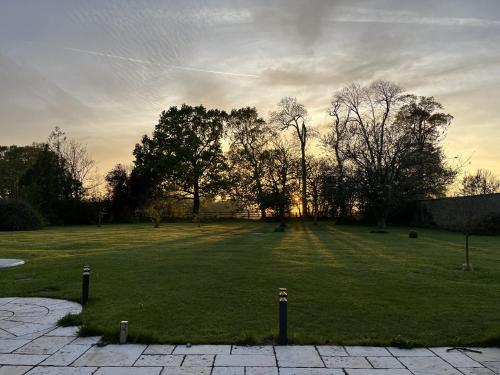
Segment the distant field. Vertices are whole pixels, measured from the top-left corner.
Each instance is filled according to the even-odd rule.
[[[137,341],[209,343],[271,342],[277,334],[277,293],[279,286],[289,289],[289,328],[291,340],[296,343],[389,344],[395,340],[420,345],[458,345],[500,342],[500,237],[471,237],[471,258],[476,272],[462,273],[464,238],[460,234],[433,230],[419,230],[419,239],[408,239],[408,228],[391,228],[389,234],[372,234],[367,227],[337,226],[330,224],[293,223],[286,233],[273,233],[276,223],[242,222],[196,224],[183,223],[164,224],[158,230],[146,225],[122,225],[52,228],[31,232],[0,232],[0,257],[26,259],[26,266],[0,270],[0,296],[44,296],[79,300],[81,287],[81,267],[88,263],[92,269],[90,305],[83,315],[87,333],[100,332],[112,340],[117,336],[119,320],[129,320],[130,336]]]

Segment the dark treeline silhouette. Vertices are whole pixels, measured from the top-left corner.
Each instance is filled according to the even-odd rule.
[[[393,82],[378,81],[366,86],[351,84],[334,93],[328,111],[331,120],[327,130],[321,133],[316,130],[304,105],[289,96],[281,99],[266,120],[255,108],[247,107],[226,111],[184,104],[180,107],[173,106],[163,111],[152,133],[142,137],[133,150],[134,161],[132,166],[117,165],[105,176],[106,190],[104,199],[100,199],[89,177],[94,164],[83,145],[68,139],[57,127],[45,143],[21,147],[0,147],[0,200],[7,201],[23,201],[39,212],[48,224],[62,224],[100,222],[128,222],[138,219],[151,219],[157,226],[164,217],[186,217],[187,211],[196,221],[205,211],[215,212],[222,207],[226,215],[230,212],[254,218],[258,213],[261,218],[272,217],[283,220],[287,215],[314,219],[331,218],[342,224],[361,219],[371,220],[383,230],[389,218],[413,201],[444,196],[457,174],[456,170],[447,165],[442,143],[452,118],[434,98],[410,95]],[[475,176],[470,176],[463,180],[464,192],[490,191],[498,188],[498,182],[484,171]]]
[[[25,146],[0,146],[0,200],[2,212],[10,214],[1,214],[0,228],[13,229],[26,229],[39,227],[43,224],[88,224],[96,222],[99,202],[89,197],[89,187],[84,185],[89,179],[89,174],[94,166],[94,162],[89,156],[85,146],[73,140],[68,140],[62,130],[56,127],[46,142]]]
[[[173,212],[177,203],[190,200],[193,217],[199,216],[202,200],[229,200],[236,210],[258,210],[263,218],[270,216],[281,218],[290,215],[315,218],[328,217],[346,223],[356,216],[372,217],[380,228],[384,228],[390,213],[412,200],[443,196],[457,172],[446,165],[442,142],[452,117],[442,111],[442,106],[431,97],[419,97],[405,93],[398,85],[385,81],[377,81],[367,86],[350,85],[334,93],[329,111],[332,121],[327,134],[319,135],[312,126],[306,107],[294,98],[284,97],[266,121],[255,108],[245,107],[227,112],[202,106],[174,106],[162,112],[152,135],[145,135],[134,149],[135,160],[130,173],[119,164],[107,176],[111,213],[118,221],[123,221],[140,212],[156,220]],[[315,150],[310,148],[312,138],[319,140]],[[229,145],[223,153],[223,143]]]

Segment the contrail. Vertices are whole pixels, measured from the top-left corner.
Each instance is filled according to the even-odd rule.
[[[168,68],[173,69],[206,73],[217,74],[229,76],[251,78],[259,78],[259,76],[252,74],[238,73],[214,70],[202,69],[193,67],[173,65],[161,63],[156,63],[152,61],[140,59],[124,56],[117,55],[101,52],[69,47],[61,46],[50,46],[51,47],[55,47],[61,49],[75,52],[104,57],[126,61],[134,63],[143,64]],[[41,45],[48,46],[42,43],[34,42],[31,41],[27,43],[37,44]]]

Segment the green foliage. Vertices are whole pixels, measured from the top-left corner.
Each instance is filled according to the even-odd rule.
[[[83,320],[81,314],[73,314],[69,313],[61,318],[58,322],[58,325],[64,327],[80,326],[83,324]]]
[[[391,346],[403,349],[411,349],[415,347],[415,343],[412,342],[412,341],[405,338],[399,335],[397,336],[391,340]]]
[[[109,216],[109,220],[116,223],[130,222],[132,214],[130,204],[130,176],[126,168],[122,165],[118,164],[106,175],[105,179],[107,184],[108,202],[107,213]]]
[[[14,201],[0,200],[0,231],[7,231],[30,230],[40,229],[43,225],[43,220],[39,213],[28,204],[22,201]]]
[[[230,196],[243,207],[257,206],[261,212],[261,216],[265,217],[267,208],[269,207],[266,197],[268,194],[268,189],[266,175],[266,166],[269,154],[268,150],[270,142],[276,135],[271,128],[258,114],[256,108],[247,107],[232,110],[228,120],[229,137],[230,141],[228,156],[232,180]]]
[[[0,199],[8,199],[15,200],[21,198],[20,189],[20,179],[33,164],[37,159],[42,148],[41,146],[0,146]]]
[[[26,171],[20,179],[21,192],[21,196],[39,210],[47,221],[51,224],[63,223],[59,214],[56,208],[59,201],[72,199],[72,194],[74,187],[78,182],[73,180],[69,172],[64,166],[63,161],[52,151],[45,145],[34,162]]]
[[[200,199],[201,195],[214,196],[221,193],[227,186],[227,167],[221,146],[221,140],[223,136],[223,125],[227,116],[225,112],[200,106],[194,107],[184,104],[179,108],[174,106],[161,113],[159,121],[155,128],[152,137],[144,136],[141,143],[136,145],[134,152],[136,168],[141,172],[146,172],[157,177],[158,184],[157,188],[183,199],[193,199],[193,213],[198,213],[200,208]]]
[[[409,233],[409,238],[413,238],[414,239],[418,238],[418,232],[415,230],[410,230]]]

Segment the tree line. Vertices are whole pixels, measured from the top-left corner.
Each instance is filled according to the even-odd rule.
[[[335,92],[329,108],[331,126],[326,134],[321,135],[312,127],[307,109],[296,98],[284,97],[265,121],[256,108],[244,107],[227,112],[202,106],[173,106],[162,112],[152,134],[143,136],[133,151],[135,159],[130,175],[119,164],[107,177],[111,201],[128,201],[131,209],[147,204],[152,211],[161,209],[161,201],[191,199],[193,215],[199,214],[201,197],[229,199],[241,208],[252,207],[259,210],[263,218],[270,214],[282,218],[290,214],[292,207],[297,206],[297,214],[303,217],[332,217],[345,222],[356,212],[373,216],[379,227],[384,228],[391,212],[412,200],[443,196],[457,172],[448,165],[441,144],[453,117],[443,112],[443,106],[431,97],[419,97],[406,93],[397,84],[386,81],[377,81],[365,86],[353,84]],[[317,138],[321,151],[310,147],[312,138]],[[227,143],[227,151],[223,152],[222,142]]]
[[[34,219],[51,224],[87,224],[93,222],[97,208],[97,204],[91,196],[91,172],[95,166],[95,162],[88,153],[86,146],[73,139],[68,139],[65,134],[58,126],[50,134],[46,142],[36,143],[26,146],[0,146],[0,201],[4,212],[11,212],[8,217],[0,219],[5,227],[11,227],[15,223],[14,227],[24,228],[23,218],[17,217],[16,211],[31,215],[30,222]],[[34,214],[31,209],[35,210]]]
[[[270,216],[283,220],[288,216],[311,217],[315,222],[322,217],[334,218],[338,222],[348,222],[356,216],[373,220],[383,230],[390,215],[394,216],[410,202],[444,196],[459,172],[448,164],[442,145],[452,118],[434,98],[411,95],[393,82],[376,81],[367,85],[351,84],[335,92],[328,107],[330,122],[327,130],[321,133],[313,126],[306,107],[295,98],[283,97],[265,119],[254,107],[243,107],[228,111],[184,104],[170,107],[162,112],[152,134],[143,136],[133,149],[134,161],[130,168],[118,163],[105,177],[106,191],[102,198],[92,172],[96,165],[83,144],[67,138],[62,129],[56,128],[46,142],[27,146],[0,146],[0,201],[26,201],[51,224],[88,223],[103,219],[115,222],[128,222],[139,216],[150,218],[158,224],[162,217],[175,216],[189,204],[192,215],[196,218],[206,203],[229,202],[235,210],[255,210],[263,218]],[[500,181],[490,172],[480,169],[476,174],[463,176],[461,192],[465,195],[484,194],[498,191]]]

